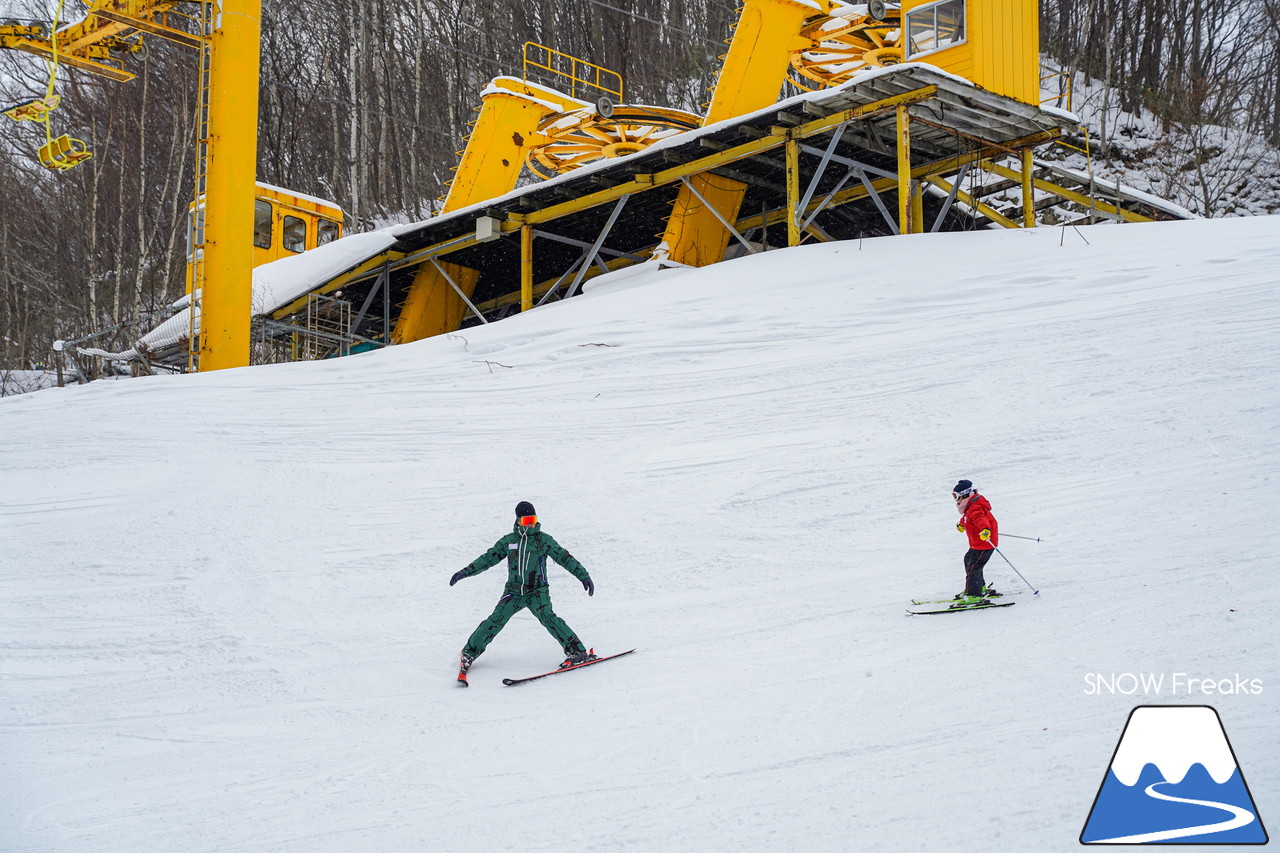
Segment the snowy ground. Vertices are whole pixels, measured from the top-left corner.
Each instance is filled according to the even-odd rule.
[[[1212,704],[1218,710],[1264,821],[1280,827],[1280,764],[1277,602],[1280,316],[1280,217],[1079,229],[944,234],[819,245],[599,286],[586,296],[490,326],[350,359],[53,389],[0,400],[3,570],[0,584],[0,849],[30,853],[98,851],[480,851],[1073,850],[1130,709],[1142,703]],[[457,651],[500,594],[502,568],[448,587],[448,578],[508,531],[517,500],[533,500],[548,531],[585,563],[598,585],[594,599],[558,568],[551,579],[557,609],[598,651],[641,650],[617,662],[512,689],[500,682],[556,664],[560,651],[529,614],[520,614],[475,665],[469,691],[453,686]],[[1008,535],[1000,549],[1042,593],[1004,609],[942,617],[906,616],[908,598],[960,590],[962,543],[948,489],[962,476],[980,485]],[[1090,673],[1165,675],[1161,695],[1089,695]],[[1169,693],[1173,676],[1259,679],[1262,693]],[[1023,583],[996,557],[987,576],[1009,590]]]

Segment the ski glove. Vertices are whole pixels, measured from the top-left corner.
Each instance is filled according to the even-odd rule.
[[[963,522],[958,522],[955,528],[960,532],[965,532],[965,526]]]
[[[992,534],[989,529],[984,529],[979,533],[979,537],[983,542],[990,540]]]
[[[462,579],[467,577],[467,567],[453,574],[448,585],[452,586]]]
[[[589,577],[582,581],[584,589],[587,591],[589,596],[594,596],[594,583]]]

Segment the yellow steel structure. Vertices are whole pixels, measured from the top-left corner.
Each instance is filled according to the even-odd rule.
[[[704,124],[730,119],[776,103],[793,53],[805,45],[799,34],[803,22],[815,14],[815,4],[802,0],[746,0],[714,90]],[[731,235],[720,220],[735,220],[748,186],[730,178],[706,174],[693,176],[680,190],[656,256],[692,266],[700,266],[721,260]]]
[[[792,53],[790,81],[805,91],[839,85],[873,67],[886,67],[903,62],[904,52],[900,9],[886,8],[883,19],[874,17],[866,6],[833,8],[829,2],[823,5],[827,14],[808,18],[799,33],[806,45]]]
[[[89,0],[85,17],[79,23],[59,28],[55,39],[41,26],[10,24],[0,25],[0,47],[21,50],[95,75],[122,82],[132,80],[136,75],[125,68],[122,56],[144,50],[141,32],[193,47],[198,44],[198,37],[172,24],[192,21],[191,16],[178,11],[175,7],[186,5],[175,0]]]
[[[657,141],[699,125],[702,118],[679,110],[655,107],[615,106],[611,98],[623,97],[622,77],[610,70],[533,43],[524,44],[525,78],[499,77],[491,81],[482,94],[480,110],[440,212],[445,213],[500,196],[512,190],[526,165],[534,172],[547,178],[603,157],[616,158],[642,150]],[[403,343],[455,330],[470,310],[468,302],[480,273],[451,263],[420,265],[391,335],[394,343]],[[539,69],[567,79],[571,95],[528,81],[529,69]],[[532,276],[531,231],[521,240],[529,258],[524,270]],[[594,102],[582,98],[602,95],[611,100]],[[532,292],[521,307],[532,308]]]
[[[705,124],[740,116],[774,102],[789,69],[802,89],[838,85],[869,69],[910,61],[925,61],[969,79],[986,89],[1032,104],[1039,104],[1038,6],[1035,0],[908,0],[874,18],[867,8],[824,0],[747,0],[718,80]],[[696,267],[720,261],[731,237],[721,220],[735,219],[747,186],[723,176],[699,175],[680,191],[657,255]],[[899,186],[899,229],[902,234],[921,229],[920,184]],[[910,175],[910,118],[904,107],[898,120],[900,175]],[[789,244],[800,239],[794,222],[789,228]]]
[[[254,220],[260,50],[261,0],[215,0],[217,14],[211,36],[208,99],[206,209],[203,233],[203,284],[197,275],[197,291],[192,293],[192,303],[199,306],[200,325],[198,347],[200,371],[248,366],[250,349]]]
[[[511,77],[498,77],[483,92],[480,113],[458,165],[441,213],[458,209],[505,194],[514,187],[524,167],[528,148],[540,138],[539,127],[547,116],[587,108],[588,104],[549,88]],[[467,310],[466,301],[474,290],[479,272],[446,262],[438,265],[424,263],[419,267],[392,334],[393,343],[404,343],[452,331],[460,324]]]
[[[207,108],[207,133],[197,143],[205,152],[207,171],[197,166],[197,181],[205,185],[205,205],[202,228],[197,229],[200,262],[207,275],[195,275],[202,283],[191,296],[200,313],[199,359],[202,370],[248,365],[253,251],[261,0],[199,0],[198,16],[181,11],[192,4],[175,0],[88,0],[85,18],[49,34],[40,26],[0,24],[0,48],[16,49],[99,76],[118,81],[132,80],[136,75],[125,68],[122,56],[144,51],[144,37],[154,36],[210,53],[213,59],[200,95],[202,115]],[[67,169],[90,156],[81,142],[65,136],[50,140],[40,151],[41,162],[49,168]],[[35,114],[20,112],[14,118],[45,118],[55,104],[46,97],[43,108],[33,104]]]

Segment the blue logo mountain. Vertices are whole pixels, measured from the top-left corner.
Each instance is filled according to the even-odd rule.
[[[1215,708],[1207,706],[1139,706],[1132,711],[1080,837],[1081,844],[1177,844],[1266,845],[1268,837]]]

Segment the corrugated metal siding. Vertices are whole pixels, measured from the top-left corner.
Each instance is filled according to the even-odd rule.
[[[970,37],[975,43],[975,82],[990,90],[1033,104],[1039,101],[1038,8],[1035,0],[969,0]]]
[[[966,44],[922,57],[920,61],[926,62],[971,80],[986,89],[1033,104],[1039,103],[1038,0],[966,0]],[[907,1],[902,4],[904,12],[927,4],[932,0]]]

